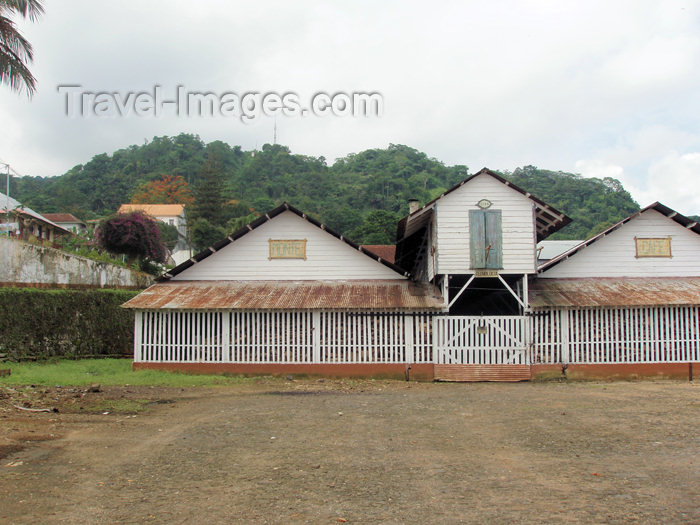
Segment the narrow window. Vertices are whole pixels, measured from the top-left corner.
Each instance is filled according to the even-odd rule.
[[[472,269],[481,269],[485,268],[496,269],[502,268],[502,223],[500,210],[469,210],[469,217],[470,239],[470,260]]]

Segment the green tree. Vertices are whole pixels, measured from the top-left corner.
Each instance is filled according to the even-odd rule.
[[[33,95],[36,89],[36,81],[27,64],[33,61],[33,49],[31,45],[18,31],[11,17],[18,15],[23,18],[28,18],[35,22],[44,11],[41,0],[0,0],[0,82],[8,84],[11,89],[19,92],[25,87],[29,96]]]
[[[199,252],[211,246],[225,237],[227,233],[224,227],[218,226],[213,224],[203,217],[198,217],[193,223],[190,230],[190,234],[193,247],[196,252]]]
[[[191,218],[194,220],[201,218],[216,226],[221,226],[225,221],[224,205],[226,201],[224,194],[223,164],[218,154],[212,152],[207,158],[199,173],[199,181],[194,191],[195,201],[191,208]]]
[[[174,249],[177,244],[179,237],[179,233],[177,227],[157,220],[157,226],[159,230],[161,241],[166,248],[171,251]]]
[[[395,244],[396,236],[397,223],[400,218],[398,214],[383,210],[376,210],[367,214],[361,225],[353,230],[349,236],[353,241],[363,244]]]

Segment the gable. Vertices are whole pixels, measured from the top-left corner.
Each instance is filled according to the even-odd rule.
[[[406,279],[403,275],[367,255],[291,210],[287,209],[192,265],[176,273],[170,280],[331,280]],[[305,249],[303,254],[298,243],[273,243],[274,254],[271,258],[271,241],[304,241]]]
[[[574,252],[556,259],[539,274],[539,278],[616,277],[667,277],[700,276],[700,235],[651,207],[649,207],[615,229],[590,240],[576,248]],[[670,249],[670,257],[664,250],[667,242]]]
[[[534,215],[535,203],[526,196],[487,174],[481,174],[474,177],[459,188],[445,196],[436,203],[437,261],[437,273],[448,274],[468,274],[475,268],[501,268],[504,273],[535,273],[535,249],[536,229]],[[483,210],[476,204],[483,198],[492,203]],[[481,215],[485,221],[474,221]],[[486,217],[491,217],[495,220],[486,222]],[[472,231],[480,226],[480,230]]]

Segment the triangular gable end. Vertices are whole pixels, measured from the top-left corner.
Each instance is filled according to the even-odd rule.
[[[569,217],[530,193],[522,189],[495,172],[487,168],[482,168],[480,171],[468,177],[409,215],[403,218],[399,223],[397,237],[400,240],[411,234],[419,228],[408,226],[413,221],[423,222],[422,215],[429,216],[426,212],[432,210],[436,202],[454,191],[459,189],[472,180],[479,176],[486,175],[491,177],[528,198],[535,204],[537,237],[538,242],[572,222]]]
[[[700,236],[700,224],[657,201],[567,251],[539,266],[538,273],[541,278],[554,277],[563,277],[565,273],[558,268],[554,271],[549,271],[571,258],[577,268],[572,268],[567,264],[566,276],[574,271],[576,277],[585,277],[584,272],[590,271],[596,274],[601,273],[605,262],[612,258],[617,258],[615,276],[635,272],[629,264],[633,261],[657,261],[644,273],[646,274],[653,269],[658,276],[668,273],[671,269],[667,263],[674,263],[673,274],[694,275],[700,276],[700,266],[695,255],[700,249],[700,240],[694,243],[692,234],[684,234],[684,230]],[[615,235],[616,242],[608,247],[608,238],[614,233],[624,228],[628,223],[649,213],[653,214],[643,222],[655,221],[657,225],[669,224],[663,220],[678,224],[675,228],[680,236],[669,248],[671,253],[670,257],[637,257],[633,243],[640,239],[660,239],[668,235],[668,230],[661,230],[657,227],[640,229],[641,225],[623,235],[623,239],[618,238],[620,234]],[[586,249],[594,244],[601,247],[592,252]],[[681,248],[678,243],[691,242],[691,246]],[[597,262],[589,261],[589,257],[593,257]],[[619,241],[623,241],[624,246],[620,246]],[[627,260],[617,259],[625,256]],[[588,253],[588,256],[578,255]]]
[[[332,279],[406,279],[408,274],[395,265],[363,248],[287,203],[284,203],[159,277],[157,281],[165,281],[174,278],[180,280],[270,279],[300,280],[330,278],[323,275],[323,265],[333,275]],[[298,231],[312,237],[315,242],[308,247],[310,256],[308,261],[290,260],[288,264],[289,274],[275,275],[275,271],[283,265],[278,261],[272,261],[265,248],[271,239],[292,239],[289,231]],[[222,256],[211,257],[223,250],[230,254],[233,243],[241,248],[235,253],[239,266],[229,272],[222,268],[215,268],[214,258],[218,263],[223,261]],[[286,225],[281,235],[277,235],[271,221],[279,217]],[[197,271],[189,269],[197,266],[208,259]],[[238,271],[238,267],[247,271]]]

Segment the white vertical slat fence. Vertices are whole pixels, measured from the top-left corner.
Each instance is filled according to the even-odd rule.
[[[657,307],[567,309],[537,313],[533,318],[533,363],[551,364],[644,363],[666,363],[698,361],[700,357],[700,306],[662,306]]]
[[[399,313],[373,314],[337,311],[162,311],[141,311],[136,313],[134,361],[139,362],[229,363],[271,363],[288,364],[311,363],[433,363],[431,317],[428,313],[407,315]]]
[[[536,313],[532,316],[438,316],[427,313],[407,315],[398,313],[372,314],[336,311],[137,311],[134,335],[134,361],[139,362],[229,363],[425,363],[450,364],[529,364],[664,363],[700,361],[700,307],[696,306],[668,307],[562,309]]]

